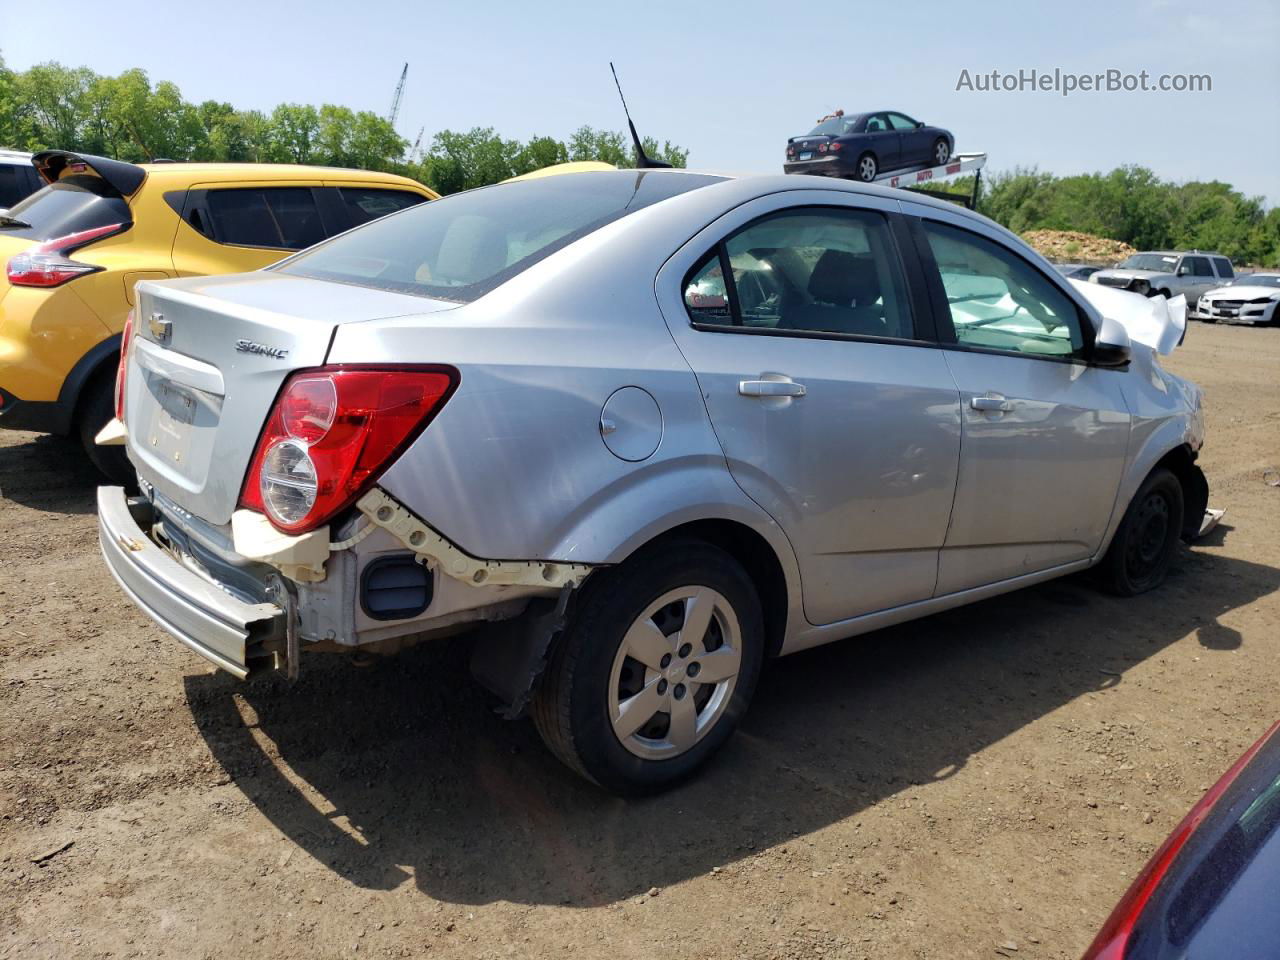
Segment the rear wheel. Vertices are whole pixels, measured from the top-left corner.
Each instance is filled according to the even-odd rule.
[[[731,734],[751,698],[763,659],[763,621],[756,591],[742,567],[725,552],[697,540],[667,543],[601,575],[585,587],[567,630],[557,644],[533,704],[533,719],[547,746],[569,766],[612,792],[629,796],[657,792],[685,779],[707,761]]]
[[[940,137],[935,142],[933,150],[933,158],[936,165],[942,165],[947,163],[950,158],[951,153],[950,146],[946,139]]]
[[[112,420],[115,414],[114,377],[103,373],[94,378],[85,389],[86,393],[81,402],[77,426],[81,444],[90,460],[100,472],[114,484],[131,487],[136,483],[136,473],[125,452],[124,446],[100,446],[94,442],[98,432]]]
[[[1123,596],[1132,596],[1158,587],[1166,577],[1177,547],[1184,515],[1184,496],[1181,484],[1171,471],[1160,467],[1149,475],[1130,503],[1112,543],[1099,568],[1103,584],[1110,592]]]
[[[874,180],[878,171],[878,164],[874,155],[870,153],[865,153],[858,160],[856,167],[856,175],[858,180],[864,182],[869,182]]]

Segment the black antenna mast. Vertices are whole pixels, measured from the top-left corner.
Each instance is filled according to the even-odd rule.
[[[610,67],[624,110],[636,152],[637,168],[641,169],[652,168],[671,168],[672,164],[659,160],[649,158],[646,154],[635,126],[630,117],[626,102],[619,83],[614,65],[610,61]]]

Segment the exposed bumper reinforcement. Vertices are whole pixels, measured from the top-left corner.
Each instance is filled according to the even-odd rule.
[[[449,541],[384,491],[375,487],[356,501],[356,507],[373,523],[386,529],[417,555],[418,560],[431,569],[437,569],[449,576],[474,586],[489,585],[514,585],[559,588],[569,585],[578,586],[594,569],[593,565],[537,561],[486,560],[472,556]]]
[[[122,487],[100,487],[98,491],[99,532],[101,549],[111,573],[134,602],[160,626],[185,645],[224,670],[242,679],[249,673],[248,656],[251,645],[284,637],[284,613],[279,606],[268,603],[251,604],[240,600],[191,571],[150,540],[131,513]]]

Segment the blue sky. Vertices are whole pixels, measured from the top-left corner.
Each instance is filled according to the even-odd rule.
[[[156,80],[174,80],[189,100],[216,99],[265,110],[280,102],[330,102],[386,113],[403,61],[411,63],[398,129],[411,140],[418,131],[493,126],[509,138],[543,134],[565,137],[580,124],[619,129],[624,125],[606,63],[615,60],[640,131],[687,146],[692,167],[749,172],[778,172],[785,137],[804,132],[827,111],[892,107],[954,131],[959,151],[986,150],[996,170],[1029,165],[1064,175],[1139,163],[1172,180],[1219,179],[1280,204],[1280,6],[1273,1],[1081,0],[1067,4],[930,2],[802,5],[778,0],[625,3],[412,3],[405,0],[284,2],[229,0],[196,6],[124,0],[77,14],[34,15],[32,6],[0,0],[0,52],[15,70],[52,59],[109,74],[140,65]],[[955,90],[961,73],[1049,71],[1212,75],[1211,93],[981,93]]]

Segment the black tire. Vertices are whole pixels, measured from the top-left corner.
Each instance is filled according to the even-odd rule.
[[[1164,581],[1176,552],[1184,517],[1184,493],[1180,482],[1172,472],[1159,467],[1148,476],[1130,503],[1099,569],[1102,584],[1108,591],[1120,596],[1133,596],[1154,589]]]
[[[100,374],[87,385],[80,402],[77,427],[81,444],[91,462],[111,483],[131,489],[136,485],[136,473],[125,452],[124,446],[101,446],[95,443],[94,437],[115,417],[114,375]]]
[[[950,159],[951,153],[951,149],[949,144],[945,138],[940,137],[934,142],[932,155],[935,165],[940,166],[947,163]]]
[[[878,165],[878,161],[874,154],[867,152],[860,156],[855,166],[855,178],[860,181],[865,182],[870,182],[874,180],[879,171]]]
[[[577,599],[567,628],[556,643],[543,678],[533,698],[531,715],[544,742],[564,764],[613,793],[629,796],[657,793],[686,779],[710,759],[732,733],[752,697],[763,659],[764,626],[757,590],[741,566],[727,553],[700,540],[669,541],[635,556],[618,567],[592,576]],[[649,606],[667,593],[689,585],[711,588],[727,600],[739,624],[742,656],[734,689],[718,719],[689,750],[667,759],[646,759],[630,751],[616,734],[610,716],[609,699],[614,663],[628,629]]]

